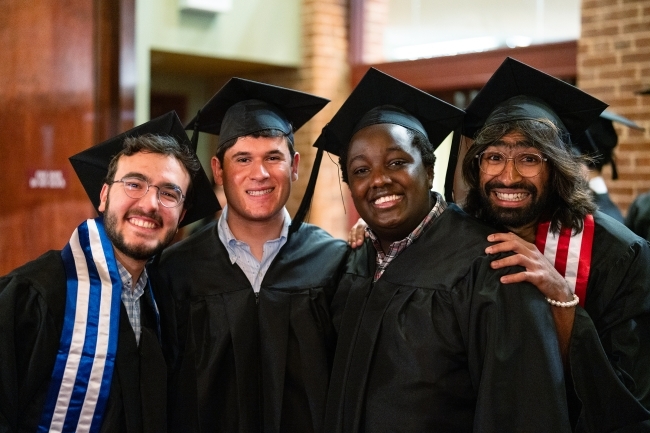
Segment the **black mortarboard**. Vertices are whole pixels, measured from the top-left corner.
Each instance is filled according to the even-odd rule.
[[[592,124],[572,143],[575,150],[581,154],[591,156],[594,160],[594,167],[599,170],[605,165],[609,163],[612,165],[612,179],[618,179],[616,166],[613,157],[613,150],[616,146],[618,142],[618,136],[612,122],[616,122],[634,129],[642,130],[644,129],[631,120],[610,111],[604,111],[596,121]]]
[[[194,129],[193,142],[197,140],[198,132],[205,132],[219,136],[219,147],[225,142],[234,138],[248,135],[267,129],[276,129],[281,131],[285,134],[290,135],[301,127],[325,106],[329,100],[299,91],[239,78],[232,78],[210,99],[194,118],[186,125],[186,129]]]
[[[314,145],[318,150],[311,176],[297,216],[304,217],[309,207],[315,186],[317,174],[323,150],[339,156],[346,151],[352,136],[359,130],[369,125],[387,123],[396,124],[421,133],[428,138],[435,148],[461,123],[464,113],[463,111],[431,95],[373,68],[370,68],[335,115],[325,127]]]
[[[157,118],[143,124],[70,157],[69,159],[74,169],[96,210],[100,204],[100,193],[107,174],[109,164],[113,157],[123,149],[124,140],[129,137],[135,137],[146,134],[166,135],[175,138],[180,144],[192,149],[191,144],[180,120],[175,112],[172,111]],[[193,184],[193,193],[190,203],[186,203],[187,211],[181,226],[191,223],[213,214],[221,208],[217,200],[212,187],[204,171],[201,169],[192,180]]]
[[[351,138],[359,129],[373,124],[392,123],[423,133],[436,148],[460,123],[463,117],[463,111],[427,93],[390,76],[371,67],[323,131],[323,137],[314,145],[338,156],[346,150]]]
[[[477,132],[486,125],[515,120],[536,119],[544,118],[553,121],[557,127],[575,138],[584,132],[587,127],[595,121],[607,105],[572,85],[509,57],[507,57],[472,101],[466,109],[466,113],[463,123],[463,135],[473,139]],[[459,141],[453,141],[450,153],[450,159],[447,170],[445,188],[446,201],[452,201],[452,186],[459,156]],[[503,108],[497,117],[492,113],[498,108]]]
[[[509,120],[547,118],[575,138],[594,122],[608,105],[579,89],[561,80],[540,71],[516,60],[508,57],[500,66],[473,100],[467,108],[462,133],[472,139],[484,125]],[[495,119],[491,114],[498,107],[508,107],[505,115]]]

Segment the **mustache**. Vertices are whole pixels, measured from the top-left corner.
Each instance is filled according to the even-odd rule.
[[[528,192],[532,195],[537,193],[537,188],[533,185],[529,183],[522,182],[518,182],[513,184],[507,185],[504,184],[500,181],[495,179],[490,181],[485,184],[484,189],[485,193],[489,195],[490,192],[494,189],[500,188],[503,189],[511,188],[512,189],[522,189]]]
[[[162,217],[157,213],[153,212],[151,213],[147,213],[135,210],[132,210],[125,215],[125,218],[136,217],[141,217],[148,218],[153,220],[158,224],[162,226],[163,225],[162,221]]]

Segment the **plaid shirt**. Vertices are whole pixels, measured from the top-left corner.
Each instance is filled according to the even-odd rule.
[[[376,282],[382,275],[388,266],[396,257],[416,240],[429,225],[433,222],[435,218],[442,214],[448,206],[439,193],[431,192],[436,201],[431,210],[418,226],[404,239],[391,243],[388,253],[384,253],[378,238],[368,226],[366,229],[377,252],[376,260],[377,266],[373,281]]]
[[[135,287],[132,291],[132,276],[121,263],[117,261],[118,270],[123,284],[121,295],[121,299],[125,307],[129,320],[134,332],[138,346],[141,333],[141,316],[140,299],[144,293],[144,292],[148,279],[147,271],[144,269],[135,285]]]

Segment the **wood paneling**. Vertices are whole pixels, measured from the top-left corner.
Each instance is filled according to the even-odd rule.
[[[508,55],[556,77],[564,79],[575,80],[577,72],[576,60],[577,54],[577,41],[568,42],[538,45],[520,48],[498,50],[476,53],[417,60],[366,65],[361,64],[353,66],[351,75],[352,85],[356,85],[371,66],[423,90],[433,93],[443,91],[472,88],[481,88]]]
[[[95,100],[98,71],[96,66],[95,45],[98,29],[97,2],[85,0],[43,0],[36,2],[0,0],[0,41],[4,58],[0,63],[0,156],[0,248],[0,276],[50,249],[60,249],[66,244],[73,230],[82,220],[95,214],[67,159],[71,155],[95,144],[95,124],[101,116]],[[63,175],[66,185],[61,188],[59,174]],[[33,188],[37,184],[45,188]]]

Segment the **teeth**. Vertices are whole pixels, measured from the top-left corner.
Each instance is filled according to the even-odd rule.
[[[259,196],[267,194],[271,192],[272,190],[272,188],[268,188],[270,189],[255,191],[247,191],[247,194],[254,196]]]
[[[147,228],[154,228],[156,224],[149,222],[139,219],[137,219],[133,218],[129,221],[133,224],[140,227]]]
[[[506,201],[520,201],[524,199],[528,196],[528,193],[512,193],[508,194],[504,193],[496,192],[496,195],[498,199]]]
[[[376,200],[375,200],[374,204],[378,205],[390,201],[397,200],[399,197],[396,195],[388,195],[390,196],[385,196],[381,197]]]

